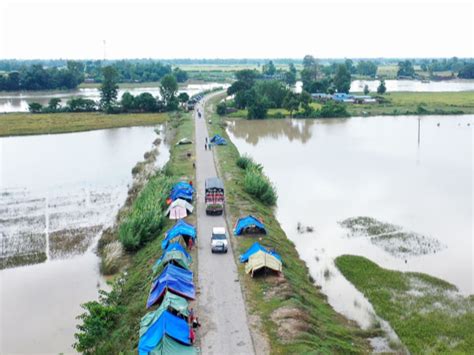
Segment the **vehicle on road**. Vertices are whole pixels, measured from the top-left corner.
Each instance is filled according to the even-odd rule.
[[[224,186],[221,180],[216,177],[206,179],[205,184],[205,194],[206,214],[211,215],[222,215],[224,208]]]
[[[223,227],[214,227],[212,231],[211,242],[211,252],[213,253],[218,252],[227,253],[228,249],[228,243],[225,228]]]

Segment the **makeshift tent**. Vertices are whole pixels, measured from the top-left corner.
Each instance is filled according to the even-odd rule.
[[[186,299],[172,293],[171,292],[167,292],[164,297],[160,306],[157,310],[148,313],[142,317],[140,324],[140,337],[157,321],[163,312],[167,310],[171,310],[187,318],[189,316],[189,312],[188,308],[189,304]]]
[[[259,233],[261,233],[266,234],[266,230],[264,225],[260,220],[253,216],[249,215],[249,216],[238,219],[234,228],[234,235],[240,235],[243,233],[247,232],[248,230],[255,231]]]
[[[170,195],[170,197],[173,201],[179,198],[182,199],[189,201],[192,201],[193,197],[194,189],[191,184],[190,184],[186,182],[182,181],[177,183],[172,187],[172,189]]]
[[[191,271],[169,264],[168,264],[157,278],[153,282],[147,302],[147,309],[157,302],[164,296],[166,291],[169,291],[187,299],[195,299],[195,290],[193,282],[193,274]]]
[[[281,261],[281,256],[273,250],[269,250],[261,245],[257,242],[255,242],[244,254],[240,255],[240,262],[243,263],[247,262],[252,255],[260,251],[261,251],[270,255],[274,256],[277,260]]]
[[[166,335],[164,335],[160,343],[151,351],[146,354],[151,355],[196,355],[198,354],[197,349],[191,346],[184,345],[176,341],[172,338]],[[139,353],[140,355],[146,353]]]
[[[148,354],[154,350],[161,342],[164,336],[168,336],[178,342],[187,345],[191,345],[190,338],[190,329],[188,323],[184,320],[174,315],[168,311],[164,311],[160,316],[147,330],[140,338],[138,348],[139,354]]]
[[[250,256],[247,264],[245,267],[245,273],[251,273],[253,278],[254,273],[258,270],[265,268],[278,272],[282,272],[282,265],[281,261],[277,259],[274,255],[271,255],[265,252],[260,250]]]
[[[221,136],[217,134],[211,138],[210,141],[210,142],[215,144],[218,145],[226,145],[227,143],[225,139],[226,138],[221,137]]]
[[[180,236],[182,236],[185,240],[187,245],[190,239],[195,240],[196,236],[196,228],[192,225],[187,223],[182,220],[178,220],[178,222],[170,229],[166,232],[164,240],[162,242],[162,249],[166,249],[171,240]]]
[[[193,211],[193,206],[185,200],[178,198],[171,203],[166,212],[165,215],[169,215],[170,220],[171,219],[181,219],[187,216],[187,214],[188,210],[191,214]]]
[[[153,272],[156,272],[159,266],[163,265],[164,266],[169,263],[173,263],[184,268],[189,269],[189,267],[192,262],[192,258],[188,252],[178,243],[170,243],[164,251],[162,255],[156,262],[152,268]]]
[[[191,140],[188,138],[183,138],[179,140],[176,144],[177,145],[179,145],[192,144],[192,140]]]

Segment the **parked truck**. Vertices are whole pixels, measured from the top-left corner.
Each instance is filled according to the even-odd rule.
[[[206,214],[211,215],[222,215],[224,208],[224,186],[221,180],[216,177],[206,179],[205,184],[205,194]]]

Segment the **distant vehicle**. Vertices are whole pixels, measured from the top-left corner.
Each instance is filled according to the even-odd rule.
[[[205,184],[205,194],[206,214],[211,215],[222,215],[224,208],[224,186],[221,180],[216,177],[206,179]]]
[[[226,235],[226,232],[224,227],[214,227],[212,231],[211,242],[211,251],[212,253],[219,252],[227,253],[228,249],[228,243]]]

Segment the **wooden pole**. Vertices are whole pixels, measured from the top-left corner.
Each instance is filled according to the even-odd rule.
[[[418,119],[418,145],[420,145],[420,123],[421,119],[419,117]]]

